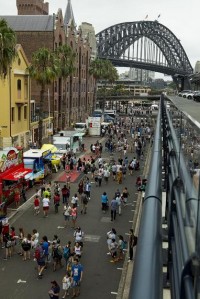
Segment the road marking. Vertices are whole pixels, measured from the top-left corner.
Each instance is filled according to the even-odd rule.
[[[99,242],[100,238],[100,236],[96,235],[85,235],[84,237],[84,241],[89,242],[95,242],[95,243]]]
[[[136,195],[140,193],[135,193]]]
[[[117,268],[117,270],[123,270],[123,268]]]
[[[136,210],[131,210],[133,212]]]
[[[18,284],[21,283],[26,283],[26,281],[24,280],[19,279],[17,282]]]
[[[64,229],[66,227],[60,226],[56,227],[59,229]]]
[[[110,217],[102,217],[101,220],[101,222],[108,223],[110,223]]]
[[[133,221],[129,221],[129,223],[133,223]]]
[[[117,295],[119,293],[115,292],[111,292],[112,295]]]
[[[130,233],[126,233],[124,234],[130,236]]]

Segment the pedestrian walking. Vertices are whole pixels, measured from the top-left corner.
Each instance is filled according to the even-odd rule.
[[[77,208],[75,204],[73,204],[71,210],[71,214],[72,224],[72,228],[74,228],[75,230],[77,218]]]
[[[63,214],[64,214],[65,227],[67,227],[67,223],[69,223],[71,215],[71,205],[70,207],[69,203],[66,203],[65,207],[64,205],[64,210]]]
[[[74,298],[80,295],[80,288],[83,277],[83,266],[79,263],[79,259],[77,258],[74,259],[74,265],[73,263],[71,271],[72,281],[72,289],[73,295],[72,293],[72,298]]]
[[[55,193],[54,198],[54,203],[55,213],[58,213],[58,208],[60,205],[60,194],[59,193]]]
[[[48,217],[49,206],[50,204],[49,195],[45,194],[47,195],[42,199],[43,209],[44,217]]]
[[[53,299],[59,299],[60,290],[60,286],[58,284],[54,279],[52,282],[51,280],[51,288],[48,293],[50,298]]]
[[[133,259],[133,252],[134,248],[137,244],[137,238],[134,234],[133,229],[130,229],[129,232],[129,261],[132,261]]]
[[[40,212],[40,200],[38,195],[37,194],[34,198],[34,215],[38,215]]]
[[[62,280],[62,288],[64,292],[63,297],[62,295],[62,299],[67,298],[65,297],[70,295],[70,290],[72,282],[72,280],[71,276],[69,272],[67,272],[64,276]]]
[[[103,214],[104,212],[105,214],[108,206],[108,200],[107,193],[105,192],[103,192],[102,196],[101,194],[101,200]]]
[[[81,210],[81,214],[86,214],[87,212],[88,198],[86,194],[84,192],[81,196],[81,203],[82,207]]]
[[[110,206],[111,212],[111,221],[115,220],[116,218],[116,213],[118,205],[118,204],[115,197],[111,200]]]

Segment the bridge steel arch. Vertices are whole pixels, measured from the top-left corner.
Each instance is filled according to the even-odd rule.
[[[185,51],[177,37],[165,26],[156,21],[138,21],[136,22],[130,22],[120,23],[107,28],[100,32],[96,35],[97,45],[98,57],[102,59],[109,59],[116,66],[125,66],[139,68],[171,75],[173,79],[186,77],[193,73],[193,69],[187,56]],[[138,61],[129,59],[122,59],[121,57],[129,47],[142,37],[146,37],[155,43],[163,54],[167,62],[166,66],[161,64],[142,61]]]

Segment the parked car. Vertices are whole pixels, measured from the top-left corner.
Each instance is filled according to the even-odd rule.
[[[186,96],[183,95],[183,97],[185,97],[190,100],[193,99],[194,93],[196,92],[193,91],[191,92],[186,93]]]
[[[191,92],[191,90],[184,90],[178,93],[179,98],[180,97],[183,97],[183,95],[187,95],[186,94]]]
[[[195,101],[200,102],[200,92],[196,93],[193,95],[194,102]]]

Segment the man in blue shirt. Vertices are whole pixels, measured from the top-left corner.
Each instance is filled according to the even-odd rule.
[[[73,293],[72,298],[74,298],[80,295],[80,285],[82,280],[83,274],[83,266],[79,263],[79,259],[77,258],[75,258],[74,261],[74,265],[72,265],[71,276],[73,280],[72,283]]]
[[[111,202],[110,204],[111,212],[111,221],[115,220],[116,218],[116,213],[118,205],[118,202],[117,202],[115,197],[114,197]]]

